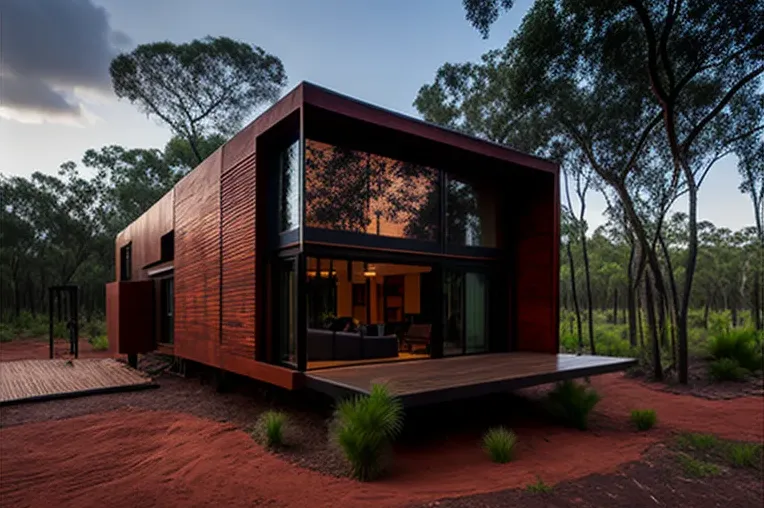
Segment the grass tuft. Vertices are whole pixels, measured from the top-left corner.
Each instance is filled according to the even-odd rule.
[[[645,431],[651,429],[655,424],[657,420],[657,416],[655,410],[645,409],[647,410],[633,410],[631,413],[631,420],[639,431]]]
[[[370,395],[351,398],[340,403],[336,411],[333,426],[334,438],[350,464],[352,476],[361,481],[369,481],[379,476],[384,470],[384,456],[389,451],[392,440],[399,435],[403,426],[403,409],[400,400],[392,396],[384,385],[373,385]]]
[[[720,361],[727,359],[736,361],[739,367],[752,372],[762,369],[762,346],[758,338],[755,330],[747,328],[735,328],[721,331],[710,339],[707,346],[710,357],[715,360]]]
[[[704,477],[716,475],[720,473],[720,469],[717,465],[694,458],[684,453],[677,454],[677,460],[687,475],[700,478],[700,477]]]
[[[687,450],[692,449],[699,451],[709,451],[720,447],[722,443],[716,436],[709,434],[685,433],[678,436],[677,443],[681,449]]]
[[[760,468],[762,463],[762,445],[757,443],[730,443],[727,449],[726,454],[727,458],[732,465],[740,468],[745,467]]]
[[[109,346],[109,342],[106,335],[100,335],[93,337],[90,341],[94,351],[103,351],[108,350]]]
[[[723,358],[718,360],[712,361],[709,365],[709,374],[712,379],[716,381],[735,381],[737,382],[745,380],[749,371],[741,366],[736,359],[728,358]]]
[[[493,462],[500,463],[507,463],[512,459],[513,451],[515,445],[517,441],[517,435],[512,431],[501,426],[489,429],[483,437],[483,447],[490,457]]]
[[[268,448],[275,448],[284,446],[284,428],[286,424],[287,417],[285,413],[279,411],[269,410],[262,414],[258,422],[258,430]]]
[[[532,493],[539,493],[544,494],[552,492],[552,487],[544,483],[542,479],[537,476],[537,482],[533,484],[526,485],[526,491]]]
[[[588,421],[589,415],[592,410],[599,401],[600,397],[595,390],[588,387],[582,384],[577,384],[569,379],[558,384],[548,395],[545,404],[548,412],[555,418],[567,425],[584,431],[588,426]]]

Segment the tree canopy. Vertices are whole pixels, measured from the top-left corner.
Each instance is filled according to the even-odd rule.
[[[148,115],[156,117],[169,126],[175,134],[186,140],[197,163],[203,160],[204,147],[199,145],[205,137],[217,135],[229,136],[238,130],[243,120],[257,108],[276,99],[286,83],[286,75],[281,60],[256,46],[223,37],[207,37],[186,43],[161,42],[141,45],[129,53],[119,55],[111,63],[110,70],[114,91],[118,97],[127,99]]]

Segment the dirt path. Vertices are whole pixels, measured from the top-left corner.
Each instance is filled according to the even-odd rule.
[[[581,432],[554,426],[531,424],[514,428],[520,439],[515,462],[502,466],[489,463],[473,436],[451,436],[447,441],[397,449],[392,475],[370,485],[328,476],[295,465],[265,451],[239,428],[178,412],[125,409],[61,420],[12,426],[0,430],[0,454],[2,461],[0,480],[0,503],[4,506],[134,506],[138,500],[141,506],[249,506],[263,504],[274,506],[318,506],[397,506],[522,487],[541,478],[549,485],[594,474],[614,473],[622,464],[637,460],[650,445],[676,430],[712,432],[731,439],[764,440],[762,398],[743,398],[725,401],[712,401],[659,391],[616,374],[593,380],[603,397],[590,432]],[[634,407],[656,408],[661,424],[650,433],[634,433],[628,425],[628,412]]]
[[[618,373],[604,376],[592,378],[592,384],[604,397],[594,411],[612,419],[623,419],[634,409],[654,409],[658,414],[658,429],[680,430],[691,432],[712,433],[724,438],[733,440],[764,441],[764,397],[743,397],[727,400],[710,400],[692,396],[676,394],[663,391],[656,387],[627,378]]]
[[[296,465],[264,450],[236,425],[211,421],[207,418],[229,418],[221,407],[208,413],[190,408],[198,417],[182,411],[197,399],[223,400],[219,394],[202,394],[192,380],[173,380],[164,390],[184,390],[178,404],[167,406],[154,394],[157,404],[146,404],[142,409],[127,408],[133,398],[90,398],[79,401],[83,409],[69,411],[70,404],[7,407],[4,419],[21,422],[52,418],[64,419],[8,426],[0,429],[0,506],[74,506],[83,508],[101,506],[249,506],[263,504],[275,506],[345,506],[399,506],[425,503],[446,497],[458,497],[523,487],[540,479],[550,485],[591,475],[613,473],[626,463],[638,460],[649,446],[676,431],[710,432],[730,439],[764,441],[764,398],[746,397],[730,400],[709,400],[666,392],[615,373],[591,380],[603,398],[593,415],[590,432],[582,432],[520,418],[513,424],[519,438],[515,461],[504,466],[489,462],[480,448],[478,434],[454,434],[417,444],[397,447],[392,475],[369,485],[325,475]],[[627,415],[634,408],[656,409],[660,424],[650,433],[637,433],[632,430]],[[29,343],[14,348],[0,347],[3,359],[30,354]],[[542,393],[548,386],[526,390],[532,396]],[[233,418],[240,426],[250,419]],[[174,411],[148,409],[172,407]],[[47,353],[47,342],[39,346]],[[90,400],[94,409],[86,410]]]

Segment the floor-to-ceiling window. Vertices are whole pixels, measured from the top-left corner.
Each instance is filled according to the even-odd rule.
[[[319,368],[346,364],[426,358],[430,356],[433,340],[433,326],[437,317],[434,302],[423,300],[432,295],[435,282],[433,271],[430,266],[367,261],[359,259],[345,259],[307,257],[305,295],[306,303],[307,332],[306,343],[308,368]]]

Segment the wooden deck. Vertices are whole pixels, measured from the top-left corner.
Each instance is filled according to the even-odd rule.
[[[636,363],[635,359],[598,356],[513,352],[454,357],[441,359],[332,368],[306,373],[306,386],[336,398],[357,394],[367,394],[373,384],[384,384],[408,406],[420,405],[482,395],[569,379],[624,370]]]
[[[73,360],[55,359],[53,360],[25,360],[0,363],[0,405],[28,402],[147,388],[156,386],[148,376],[113,359],[91,359]]]

